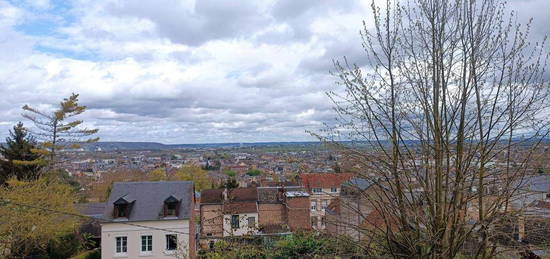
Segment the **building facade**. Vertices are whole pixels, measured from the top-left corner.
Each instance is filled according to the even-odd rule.
[[[313,173],[309,174],[303,174],[299,176],[300,184],[310,193],[310,214],[312,227],[317,230],[324,230],[326,227],[326,210],[330,203],[340,196],[341,189],[341,185],[352,178],[354,174],[346,173]]]
[[[201,194],[200,217],[201,226],[200,231],[200,245],[204,248],[213,247],[214,243],[219,239],[249,235],[265,235],[287,233],[301,229],[310,229],[309,204],[309,194],[298,187],[289,188],[285,187],[250,187],[245,188],[203,190]]]
[[[102,219],[101,230],[101,258],[172,258],[177,257],[194,258],[196,248],[195,239],[194,206],[195,201],[193,182],[181,181],[161,182],[118,182],[113,184],[113,188],[106,204]]]

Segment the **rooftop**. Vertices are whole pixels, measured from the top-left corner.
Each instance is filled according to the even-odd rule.
[[[165,200],[171,196],[180,201],[179,211],[177,219],[189,219],[191,213],[194,196],[194,189],[193,182],[189,181],[159,181],[155,182],[118,182],[114,183],[111,193],[105,207],[103,214],[103,219],[109,220],[113,220],[114,203],[121,199],[125,200],[133,204],[127,221],[146,221],[163,219],[162,213]]]

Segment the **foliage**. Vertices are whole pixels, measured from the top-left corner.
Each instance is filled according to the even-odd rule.
[[[147,175],[149,181],[164,181],[168,179],[167,177],[165,168],[158,168],[148,173],[148,177]]]
[[[230,189],[237,188],[240,186],[234,177],[231,177],[227,179],[219,188],[225,188]]]
[[[76,233],[71,233],[66,235],[63,235],[58,238],[50,240],[46,249],[48,258],[68,258],[75,254],[80,250],[81,246],[80,241]]]
[[[54,179],[42,178],[35,181],[22,181],[14,179],[7,180],[8,186],[0,187],[0,195],[3,203],[0,207],[0,214],[3,218],[0,222],[0,233],[2,241],[6,243],[10,253],[5,257],[25,257],[37,251],[45,251],[48,245],[59,240],[64,236],[73,232],[77,224],[77,220],[74,217],[64,216],[60,214],[35,208],[34,207],[46,208],[50,210],[60,211],[68,213],[76,213],[74,206],[76,199],[72,187],[65,184],[60,183]]]
[[[101,259],[101,250],[99,249],[97,249],[93,251],[85,256],[85,259]]]
[[[328,93],[337,114],[336,122],[317,135],[322,140],[341,154],[343,161],[357,167],[357,177],[369,181],[370,187],[356,195],[367,203],[366,207],[380,214],[380,224],[355,225],[344,221],[339,222],[371,239],[390,256],[396,258],[453,258],[467,249],[464,245],[472,240],[476,243],[468,254],[481,259],[493,258],[507,248],[494,241],[495,230],[502,222],[502,218],[523,211],[510,205],[519,199],[526,180],[535,169],[530,162],[544,137],[550,132],[550,121],[546,111],[550,100],[549,82],[545,74],[549,54],[544,42],[533,42],[529,35],[529,25],[518,24],[515,11],[510,13],[505,0],[409,0],[372,1],[371,9],[372,27],[365,22],[361,34],[366,63],[360,65],[350,64],[346,58],[335,62],[334,74],[341,89]],[[352,140],[348,145],[337,141],[343,139]]]
[[[79,95],[73,93],[69,98],[65,98],[53,112],[43,111],[33,108],[28,105],[23,106],[23,110],[27,112],[22,115],[33,122],[37,129],[34,134],[41,142],[42,148],[34,151],[37,153],[42,154],[49,158],[49,163],[51,167],[55,168],[56,162],[56,155],[62,150],[70,148],[78,148],[80,142],[96,142],[100,138],[87,138],[98,132],[98,129],[81,128],[82,120],[70,120],[74,117],[81,114],[86,111],[87,107],[79,104],[78,99]]]
[[[176,173],[170,178],[174,180],[185,181],[193,181],[195,186],[196,191],[200,191],[211,187],[211,181],[209,177],[207,172],[199,167],[191,165],[186,165],[176,171]]]
[[[200,259],[220,259],[229,258],[233,259],[242,258],[266,258],[268,251],[261,247],[253,244],[237,243],[220,240],[215,243],[213,250],[206,251],[202,251],[198,254]]]
[[[24,124],[20,122],[12,128],[14,129],[9,131],[10,136],[6,138],[6,142],[4,146],[0,146],[0,154],[4,159],[0,161],[0,184],[2,184],[8,179],[13,176],[20,180],[34,180],[39,178],[41,166],[38,162],[41,156],[31,151],[37,148],[37,141],[30,135],[28,131],[23,125]]]
[[[349,239],[341,237],[334,237],[313,232],[300,232],[292,235],[285,236],[275,242],[274,246],[270,246],[261,242],[254,242],[254,240],[227,241],[223,240],[216,242],[213,250],[202,250],[199,254],[199,258],[207,259],[230,258],[268,258],[272,259],[301,258],[338,258],[338,256],[358,255],[362,255],[362,251],[355,251],[356,248]]]
[[[224,169],[226,170],[223,170],[223,173],[228,176],[230,177],[234,177],[236,176],[236,172],[232,170],[228,169]]]
[[[258,169],[252,169],[248,170],[246,174],[249,176],[258,176],[262,174],[262,171]]]
[[[92,250],[86,251],[76,256],[71,257],[70,259],[101,259],[101,250],[99,249],[96,249]]]
[[[147,180],[147,176],[144,172],[140,171],[119,169],[115,171],[107,173],[102,174],[102,181],[98,181],[93,183],[87,195],[90,201],[96,201],[101,202],[106,201],[110,193],[112,186],[113,182],[136,181],[143,181]]]

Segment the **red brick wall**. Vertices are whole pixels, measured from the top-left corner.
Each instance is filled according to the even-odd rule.
[[[302,230],[307,230],[311,229],[310,212],[310,207],[309,209],[310,204],[309,197],[296,197],[292,198],[287,198],[286,203],[287,201],[288,224],[291,231]]]
[[[284,211],[284,205],[282,204],[259,204],[258,208],[259,218],[258,224],[261,226],[272,225],[276,225],[285,224]]]
[[[190,259],[194,259],[196,254],[196,234],[195,236],[196,231],[195,229],[196,223],[195,218],[196,220],[195,200],[194,198],[191,204],[191,213],[189,221],[189,257]]]

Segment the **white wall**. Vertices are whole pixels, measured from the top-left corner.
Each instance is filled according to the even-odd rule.
[[[245,235],[251,233],[257,233],[258,225],[258,213],[247,213],[245,214],[225,214],[224,216],[223,225],[223,229],[224,231],[223,236],[240,236]],[[232,229],[231,224],[231,216],[234,215],[239,215],[239,228],[237,229]],[[248,227],[248,217],[255,217],[255,226],[251,228]]]
[[[101,244],[101,255],[103,259],[110,258],[160,258],[182,258],[183,252],[188,253],[189,249],[189,235],[177,234],[178,244],[178,249],[176,253],[169,251],[165,251],[166,245],[166,239],[165,235],[172,233],[161,230],[157,230],[134,226],[121,223],[102,223]],[[163,221],[154,221],[130,222],[130,224],[136,224],[156,228],[166,229],[185,233],[189,233],[189,220],[167,220]],[[153,245],[151,254],[141,254],[141,235],[153,235]],[[116,236],[127,236],[127,251],[126,255],[116,255]]]

